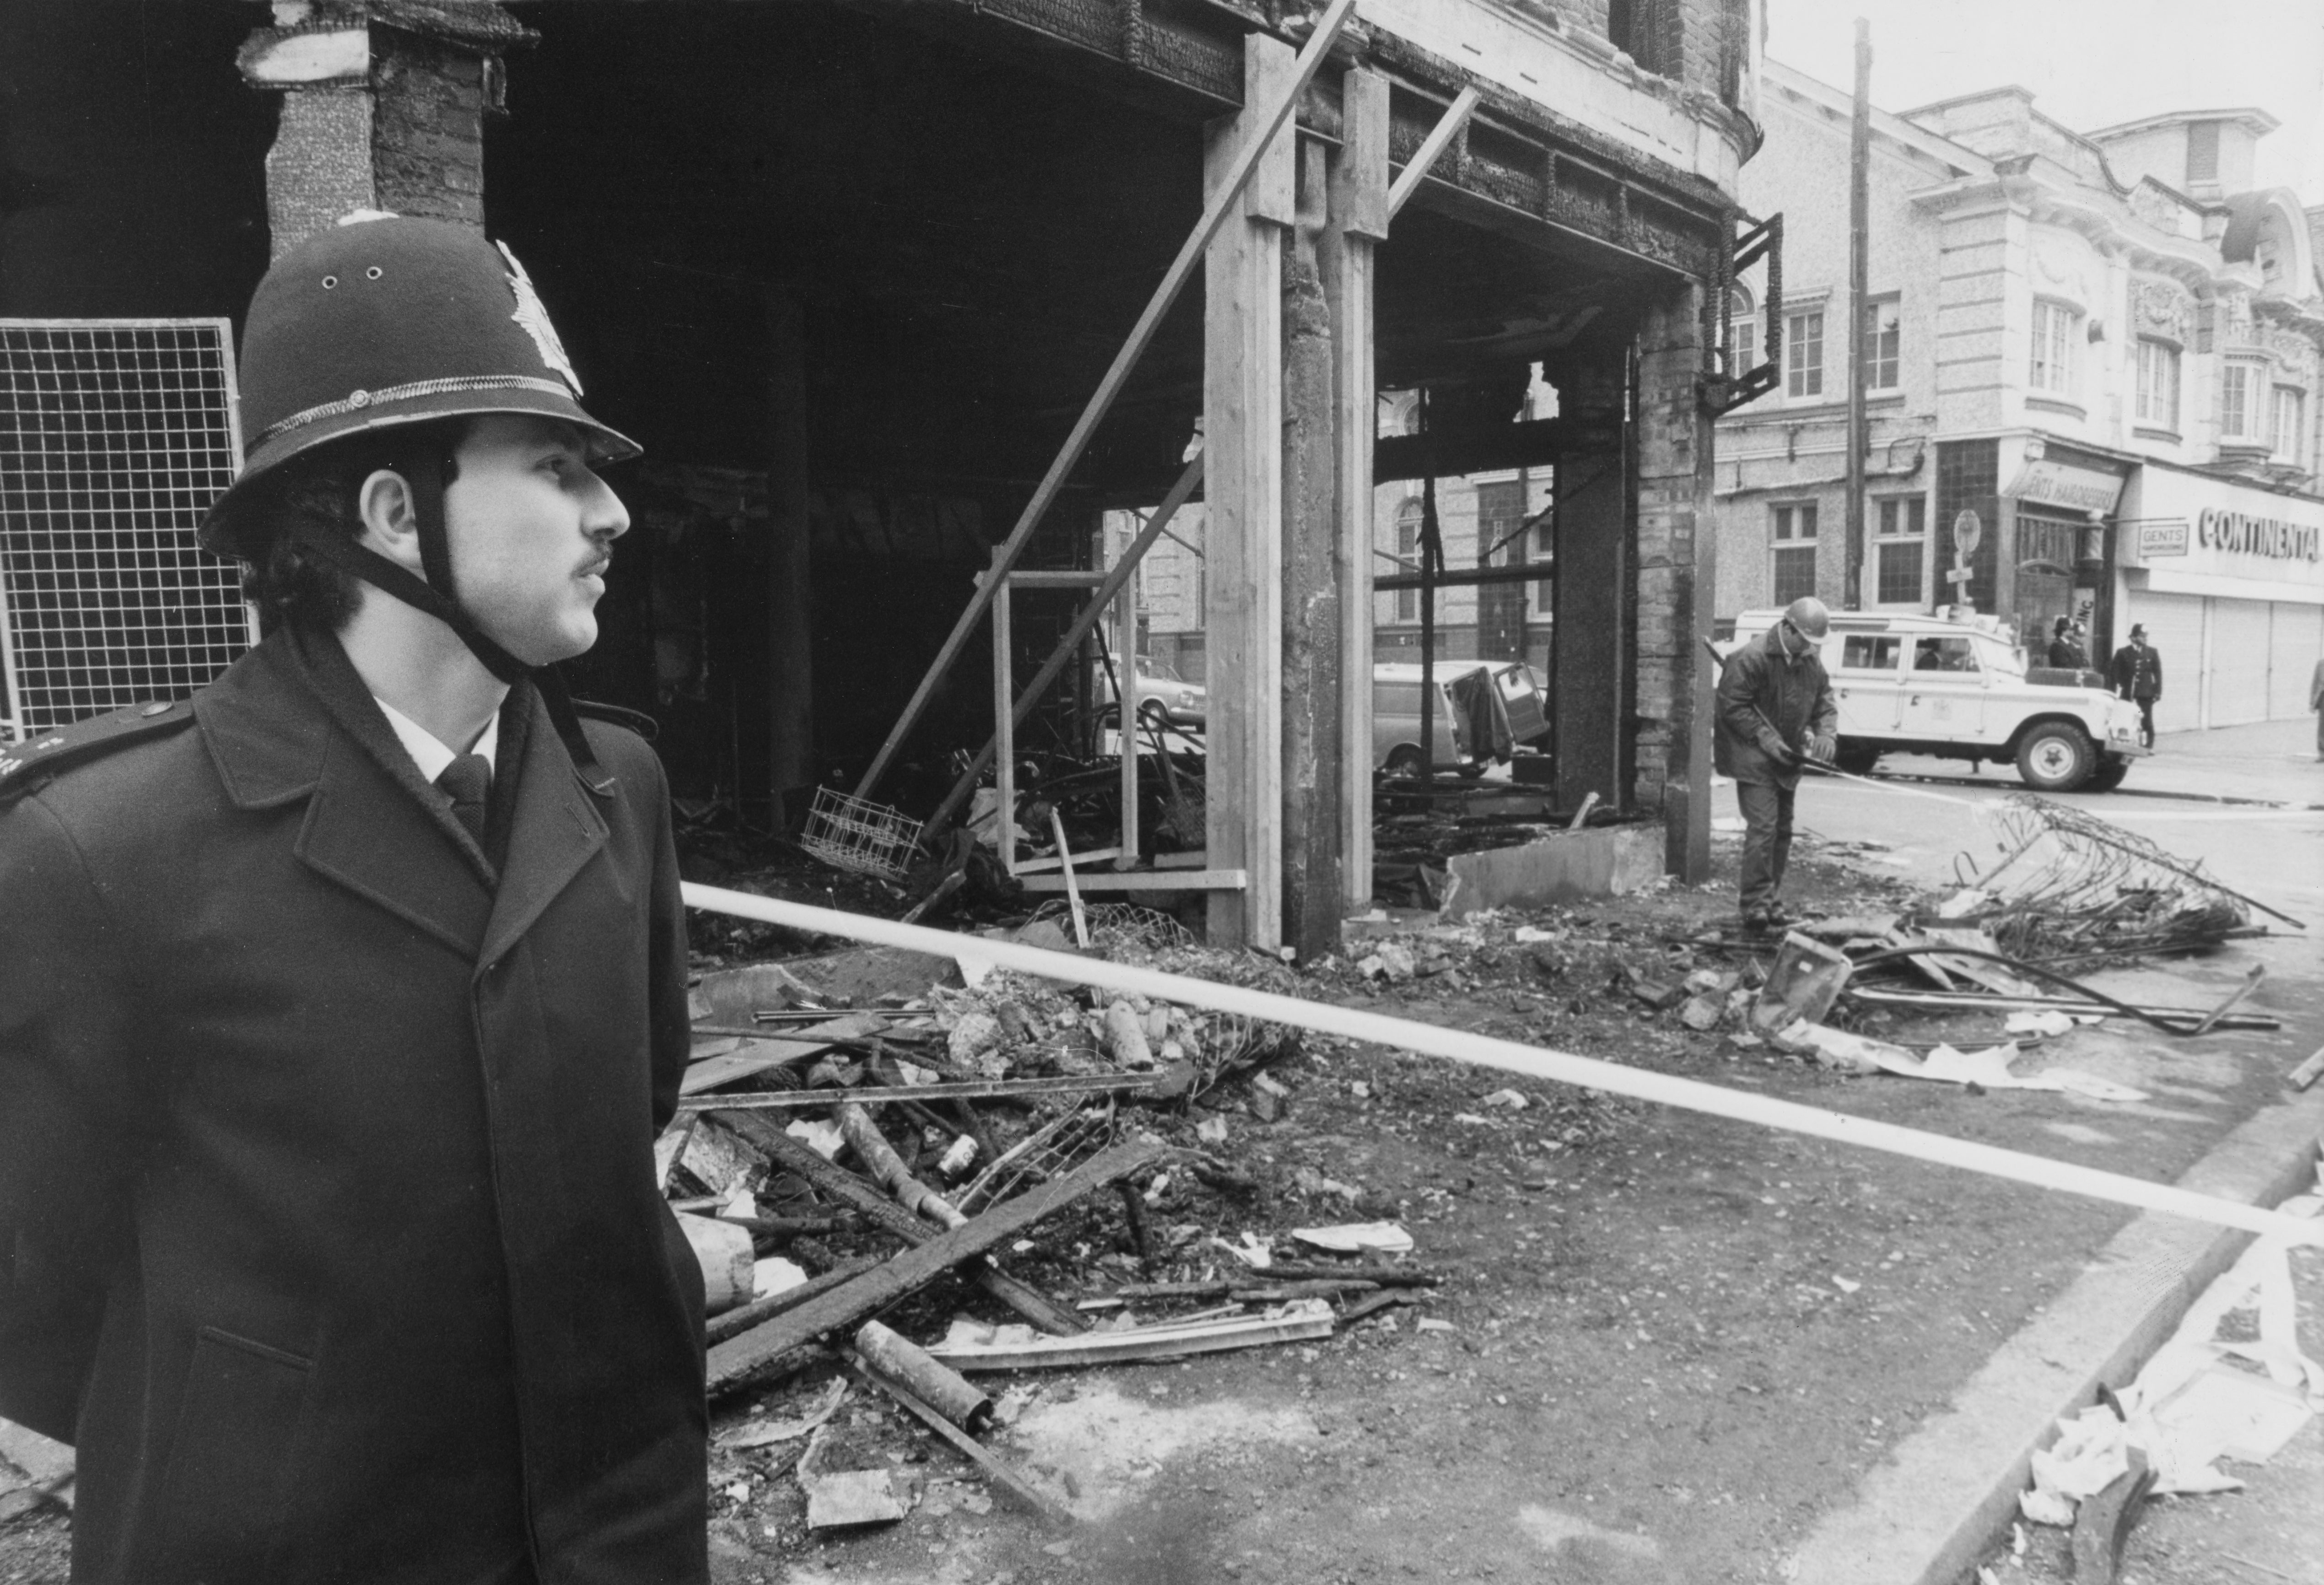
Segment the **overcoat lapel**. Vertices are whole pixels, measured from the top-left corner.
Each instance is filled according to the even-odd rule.
[[[441,798],[420,781],[416,766],[401,779],[389,769],[400,751],[383,715],[374,723],[382,742],[366,745],[355,734],[374,725],[356,711],[371,703],[356,683],[356,697],[327,662],[352,674],[342,656],[309,656],[287,630],[272,635],[195,699],[195,713],[228,795],[242,809],[264,809],[307,798],[310,805],[292,851],[303,864],[470,958],[475,954],[493,902],[479,853],[470,858],[444,829],[450,819],[428,801]]]
[[[500,880],[478,960],[479,969],[500,959],[602,848],[610,834],[606,822],[579,779],[568,752],[545,719],[536,693],[521,683],[531,716],[523,733],[522,759]]]

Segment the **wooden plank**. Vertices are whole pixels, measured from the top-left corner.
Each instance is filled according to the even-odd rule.
[[[916,1248],[938,1236],[936,1230],[899,1207],[853,1174],[825,1160],[800,1142],[770,1129],[752,1136],[780,1165],[857,1210],[886,1231]],[[1036,1290],[986,1261],[974,1267],[971,1276],[982,1289],[1043,1330],[1056,1335],[1072,1335],[1086,1330],[1087,1322]]]
[[[1246,78],[1245,111],[1237,119],[1245,134],[1240,148],[1222,162],[1218,180],[1209,185],[1204,215],[1173,262],[1003,544],[995,550],[995,565],[1002,573],[1014,565],[1164,319],[1213,240],[1235,214],[1289,122],[1296,106],[1354,9],[1355,0],[1333,0],[1293,65],[1269,79],[1272,96],[1254,98]],[[868,798],[999,590],[998,578],[973,595],[858,786],[856,796]]]
[[[1012,587],[1018,589],[1074,589],[1095,587],[1104,582],[1105,573],[1102,570],[1043,568],[1039,569],[1013,569],[1006,575]]]
[[[1205,625],[1211,694],[1206,743],[1205,844],[1216,865],[1249,875],[1242,896],[1217,891],[1208,899],[1207,938],[1213,945],[1274,950],[1281,941],[1282,275],[1283,228],[1277,219],[1250,217],[1222,227],[1208,246],[1204,286]],[[1244,38],[1245,105],[1270,104],[1291,70],[1288,49],[1261,32]],[[1206,189],[1216,193],[1235,171],[1235,153],[1257,135],[1252,111],[1211,123],[1205,155]],[[1278,218],[1292,218],[1287,202]]]
[[[1167,1152],[1160,1145],[1134,1143],[1114,1146],[1071,1173],[991,1209],[965,1224],[896,1256],[872,1273],[762,1326],[712,1348],[708,1359],[708,1382],[713,1391],[730,1384],[756,1368],[831,1332],[854,1324],[1084,1196],[1152,1165]]]
[[[1161,1083],[1165,1075],[1157,1072],[1093,1075],[1047,1075],[1029,1078],[936,1083],[928,1085],[865,1086],[693,1097],[680,1101],[680,1112],[811,1110],[850,1102],[872,1104],[897,1101],[929,1102],[950,1100],[1000,1099],[1013,1097],[1059,1094],[1098,1094],[1150,1088]]]
[[[706,1342],[714,1345],[784,1313],[873,1269],[881,1263],[881,1256],[867,1256],[841,1264],[799,1286],[741,1306],[708,1319],[706,1324]]]
[[[1010,682],[1012,667],[1011,610],[1009,586],[1003,572],[1002,550],[996,549],[990,580],[994,586],[991,612],[993,704],[995,724],[998,852],[1007,873],[1017,874],[1015,852],[1017,843],[1014,732],[1018,720],[1010,707]]]
[[[1089,892],[1197,890],[1230,893],[1248,889],[1250,872],[1239,869],[1182,870],[1095,873],[1079,878],[1080,888]],[[1021,877],[1022,887],[1030,893],[1061,893],[1065,889],[1064,878],[1056,874]]]
[[[1019,875],[1032,873],[1062,871],[1065,860],[1057,854],[1020,861],[1018,871]],[[1119,858],[1123,851],[1119,846],[1099,848],[1071,854],[1071,860],[1074,866]]]
[[[1387,208],[1390,221],[1417,191],[1421,183],[1467,123],[1481,97],[1481,89],[1473,82],[1463,88],[1429,134],[1411,161],[1397,176],[1388,195]]]
[[[1120,751],[1119,788],[1120,812],[1115,870],[1128,870],[1137,863],[1140,846],[1139,719],[1140,697],[1137,659],[1136,584],[1134,576],[1120,582],[1115,599],[1117,732]]]
[[[1314,1299],[1292,1302],[1286,1314],[1238,1316],[1087,1333],[1075,1338],[1000,1339],[986,1342],[956,1344],[948,1341],[926,1350],[932,1356],[961,1371],[1083,1367],[1120,1361],[1163,1359],[1254,1346],[1330,1337],[1336,1321],[1327,1302]]]
[[[1372,899],[1373,834],[1373,553],[1375,544],[1373,452],[1378,419],[1374,301],[1375,247],[1388,235],[1389,88],[1386,78],[1360,67],[1342,74],[1342,147],[1332,165],[1325,231],[1319,243],[1318,261],[1333,326],[1338,532],[1334,567],[1340,604],[1341,675],[1340,834],[1343,905],[1351,914],[1367,909]]]

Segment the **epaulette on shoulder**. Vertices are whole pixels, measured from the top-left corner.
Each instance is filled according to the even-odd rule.
[[[575,713],[583,718],[593,719],[629,730],[650,743],[658,737],[659,724],[655,718],[642,712],[603,702],[575,698],[572,702]]]
[[[52,731],[19,744],[0,744],[0,804],[10,803],[44,786],[57,775],[136,743],[180,732],[195,723],[190,701],[155,702],[128,707]]]

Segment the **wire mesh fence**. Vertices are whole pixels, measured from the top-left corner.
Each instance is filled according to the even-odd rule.
[[[228,324],[224,319],[54,320],[0,319],[0,663],[5,663],[5,732],[18,739],[145,699],[183,697],[212,679],[248,647],[254,636],[235,566],[199,548],[194,536],[205,511],[232,481],[241,460]]]

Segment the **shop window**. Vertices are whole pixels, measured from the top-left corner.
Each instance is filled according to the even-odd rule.
[[[2292,387],[2276,386],[2273,393],[2272,428],[2273,453],[2277,460],[2296,465],[2301,461],[2305,419],[2305,392]]]
[[[1926,537],[1926,501],[1923,495],[1882,498],[1876,501],[1876,603],[1883,604],[1923,604],[1924,597],[1924,548]]]
[[[2075,388],[2074,351],[2081,318],[2077,310],[2064,304],[2037,299],[2034,306],[2032,347],[2029,382],[2034,391],[2070,397]]]
[[[2259,394],[2261,388],[2261,369],[2253,364],[2230,362],[2224,364],[2221,373],[2220,430],[2222,439],[2253,441],[2260,438],[2261,414]]]
[[[1779,504],[1772,507],[1771,580],[1773,604],[1787,604],[1797,598],[1816,594],[1816,531],[1817,506],[1812,502]]]
[[[2152,339],[2141,339],[2137,345],[2135,415],[2136,422],[2176,432],[2179,425],[2181,349],[2167,343]]]
[[[1419,535],[1423,519],[1423,503],[1417,497],[1406,499],[1398,510],[1396,530],[1397,571],[1405,575],[1419,571]],[[1417,622],[1419,593],[1416,589],[1401,588],[1394,591],[1395,620],[1399,622]]]
[[[1824,379],[1823,364],[1824,314],[1821,309],[1793,312],[1785,316],[1784,355],[1787,396],[1794,398],[1821,396]]]
[[[1659,75],[1676,77],[1680,69],[1681,0],[1608,0],[1608,37],[1615,46],[1628,54],[1640,69]]]
[[[1899,299],[1890,297],[1869,301],[1865,309],[1865,376],[1868,388],[1875,392],[1895,390],[1900,383],[1901,314]]]

